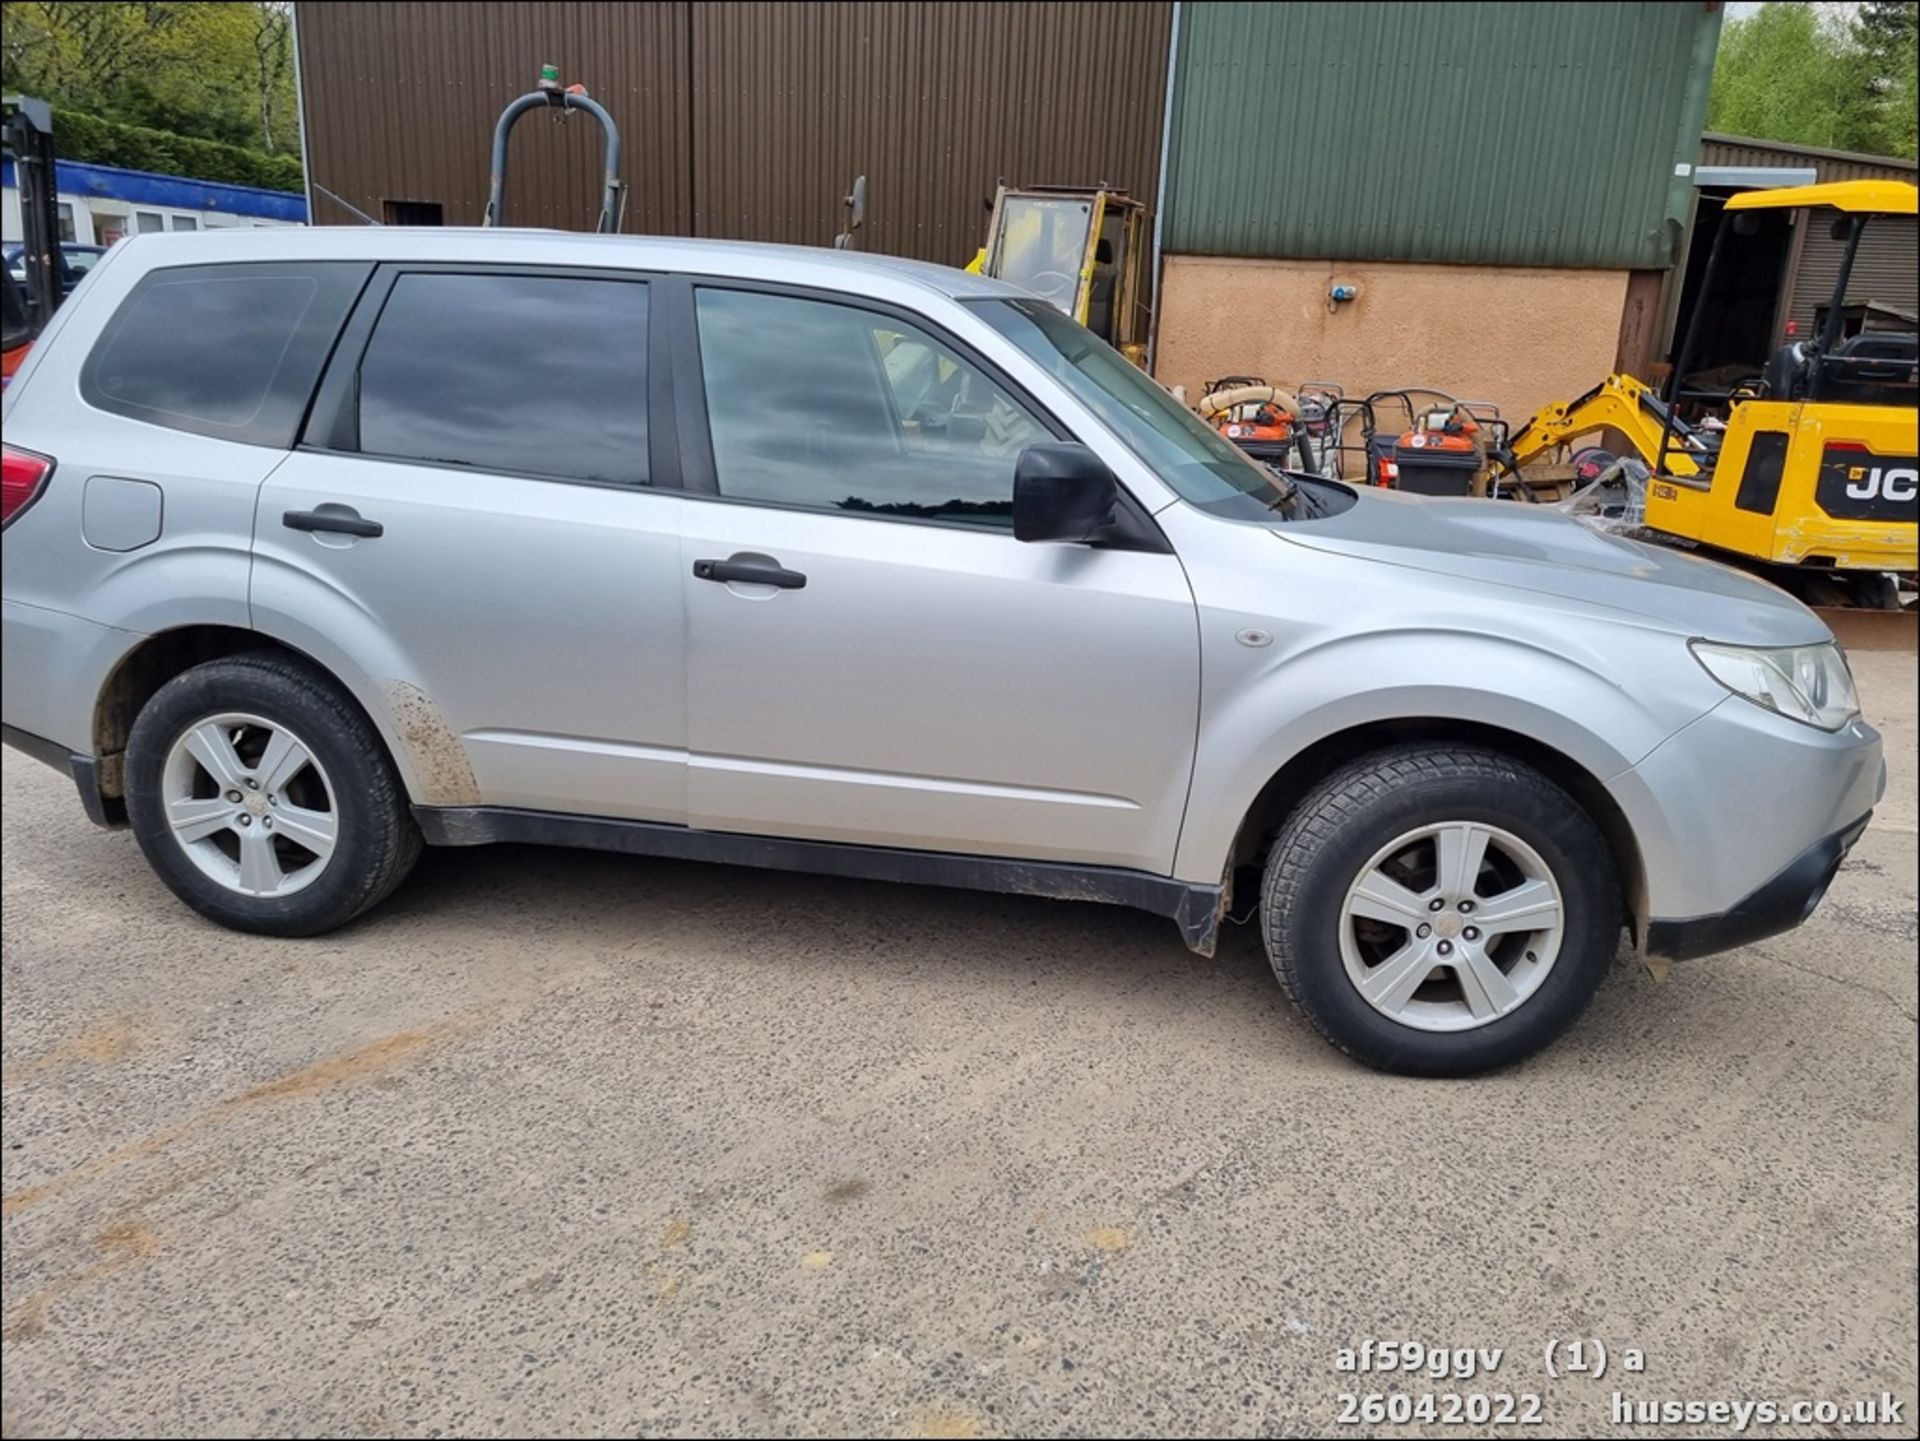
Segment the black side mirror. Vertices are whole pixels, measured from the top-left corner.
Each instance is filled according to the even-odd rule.
[[[1090,449],[1077,443],[1043,442],[1029,445],[1019,453],[1015,469],[1013,507],[1014,534],[1018,541],[1084,543],[1102,539],[1116,521],[1119,503],[1118,483],[1109,468]]]
[[[1750,237],[1759,233],[1762,227],[1761,218],[1752,212],[1740,212],[1735,214],[1732,223],[1733,233],[1743,237]]]
[[[1850,240],[1853,224],[1853,217],[1843,214],[1834,219],[1829,226],[1829,235],[1832,240],[1842,242]]]

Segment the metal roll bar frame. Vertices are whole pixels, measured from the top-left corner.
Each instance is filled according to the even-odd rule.
[[[579,110],[596,119],[604,135],[604,180],[603,199],[595,231],[604,234],[616,233],[619,221],[621,139],[618,128],[609,112],[585,93],[584,86],[562,91],[555,82],[551,87],[543,81],[542,88],[521,96],[508,104],[499,117],[493,134],[489,196],[482,223],[483,227],[501,227],[504,219],[504,195],[508,163],[508,148],[512,128],[521,117],[535,109]]]

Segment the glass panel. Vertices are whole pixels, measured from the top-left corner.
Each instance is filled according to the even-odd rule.
[[[1255,519],[1267,515],[1284,497],[1270,470],[1256,463],[1174,399],[1152,379],[1085,328],[1038,302],[974,301],[983,318],[1009,338],[1100,417],[1133,452],[1179,494],[1198,505],[1230,515]]]
[[[260,414],[290,343],[318,292],[316,279],[303,275],[248,275],[243,266],[154,272],[157,278],[133,295],[90,364],[99,396],[114,404],[154,412],[160,417],[195,420],[223,427],[245,427]]]
[[[702,288],[697,295],[702,363],[719,488],[724,495],[817,508],[1001,526],[1010,525],[1014,458],[1023,446],[1050,436],[1027,410],[964,358],[919,328],[855,307],[775,295]]]
[[[641,485],[648,479],[646,354],[648,291],[644,283],[560,277],[414,274],[398,278],[361,364],[360,442],[363,453],[576,479]]]
[[[1027,290],[1069,315],[1074,311],[1081,271],[1085,263],[1093,208],[1090,200],[1009,196],[1003,200],[998,249],[992,271],[998,278]]]

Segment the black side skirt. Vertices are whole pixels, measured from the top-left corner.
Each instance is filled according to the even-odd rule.
[[[715,832],[646,821],[586,817],[522,809],[416,807],[413,812],[429,845],[460,846],[502,842],[564,846],[840,876],[1125,905],[1175,919],[1189,948],[1203,955],[1212,955],[1226,898],[1221,886],[1201,886],[1130,870]]]

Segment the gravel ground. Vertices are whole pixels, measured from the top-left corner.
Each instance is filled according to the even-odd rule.
[[[1283,1001],[1250,931],[1233,932],[1213,961],[1188,956],[1169,923],[1117,909],[524,848],[432,854],[392,903],[341,935],[302,943],[239,937],[191,917],[148,874],[129,837],[89,828],[64,777],[9,751],[4,762],[4,1430],[8,1435],[247,1434],[1327,1434],[1345,1392],[1540,1393],[1545,1434],[1613,1434],[1609,1399],[1901,1399],[1902,1424],[1844,1434],[1911,1434],[1916,1410],[1916,672],[1911,656],[1859,656],[1869,715],[1888,733],[1894,788],[1822,910],[1799,932],[1653,980],[1623,959],[1577,1032],[1527,1066],[1469,1083],[1406,1082],[1364,1072],[1321,1043]],[[1341,1373],[1338,1354],[1370,1338],[1503,1351],[1493,1371],[1447,1381]],[[1607,1378],[1545,1376],[1545,1345],[1585,1336],[1607,1345]]]

